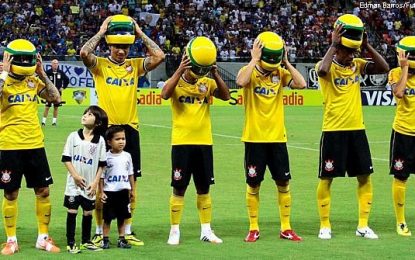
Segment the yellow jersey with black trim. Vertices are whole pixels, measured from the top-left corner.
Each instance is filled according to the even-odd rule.
[[[243,96],[245,107],[245,118],[243,131],[241,140],[244,142],[269,143],[280,143],[287,142],[284,114],[283,95],[283,86],[289,86],[292,80],[291,72],[281,67],[269,74],[263,74],[255,67],[251,75],[249,84],[243,88]],[[238,73],[244,73],[245,65]]]
[[[360,85],[360,81],[361,75],[365,73],[366,67],[369,62],[363,59],[358,58],[354,58],[350,66],[345,66],[341,65],[334,60],[331,65],[329,72],[323,77],[318,76],[318,81],[323,95],[324,113],[322,131],[336,131],[359,130],[365,129],[363,118]],[[315,67],[317,71],[322,61],[319,61]]]
[[[126,59],[123,64],[117,64],[111,61],[109,58],[97,57],[97,62],[95,66],[90,69],[94,79],[95,87],[98,97],[98,104],[108,115],[110,125],[123,125],[128,124],[137,130],[139,122],[137,108],[137,93],[138,79],[140,76],[145,74],[144,63],[144,58],[140,58]]]
[[[4,83],[2,94],[0,101],[0,150],[16,150],[35,149],[44,147],[44,136],[39,122],[38,113],[38,105],[39,95],[42,91],[46,91],[44,83],[38,78],[34,76],[29,76],[21,81],[14,79],[8,76]]]
[[[404,96],[401,98],[395,98],[397,104],[395,116],[393,124],[393,129],[397,132],[407,135],[415,136],[415,75],[410,75],[409,73],[406,84]],[[393,69],[389,72],[388,79],[390,85],[397,84],[401,77],[402,71],[400,67],[398,67]]]
[[[177,84],[171,97],[172,121],[172,145],[212,145],[211,121],[210,116],[210,108],[211,100],[217,87],[216,82],[212,79],[205,77],[198,79],[196,83],[192,84],[188,83],[181,77]]]

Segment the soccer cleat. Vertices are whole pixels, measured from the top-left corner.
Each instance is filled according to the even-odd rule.
[[[52,239],[52,238],[49,237],[39,241],[39,239],[36,243],[36,248],[50,252],[54,253],[58,253],[60,252],[60,248],[55,245]]]
[[[125,236],[125,240],[127,240],[130,245],[139,246],[143,246],[144,244],[145,243],[141,240],[135,237],[135,233],[133,232],[130,234],[126,234]]]
[[[120,239],[119,238],[117,244],[118,248],[130,249],[131,247],[131,246],[128,241],[124,238]]]
[[[2,247],[1,254],[4,255],[13,255],[14,253],[19,251],[19,249],[17,241],[10,241],[4,244],[3,245],[3,249]]]
[[[46,124],[42,122],[41,126],[42,124],[42,126],[46,126]]]
[[[302,241],[303,239],[299,236],[292,230],[284,230],[286,231],[281,231],[280,233],[280,237],[281,239],[285,239],[295,241]]]
[[[74,245],[70,246],[72,245],[67,245],[67,251],[72,254],[76,254],[81,253],[81,251],[76,245],[75,243]]]
[[[85,243],[84,243],[80,245],[80,249],[83,250],[97,251],[101,251],[102,249],[102,248],[97,246],[93,243],[90,241]]]
[[[406,223],[402,223],[398,224],[396,229],[398,234],[398,235],[405,236],[411,236],[411,232],[408,227]]]
[[[223,240],[219,238],[214,234],[213,230],[211,230],[206,232],[205,232],[201,234],[200,239],[202,241],[218,244],[223,243]]]
[[[172,245],[179,245],[180,241],[180,231],[178,230],[171,230],[169,236],[167,243],[167,244]]]
[[[109,240],[103,240],[102,243],[102,248],[105,249],[109,249],[110,248],[109,244]]]
[[[248,234],[244,240],[246,242],[255,242],[260,238],[260,234],[258,230],[250,230]]]
[[[368,227],[364,227],[366,228],[358,228],[356,231],[356,236],[361,237],[363,237],[369,239],[378,239],[378,235],[375,234],[373,230]]]
[[[103,235],[101,234],[95,234],[92,239],[91,241],[94,245],[98,247],[102,247],[103,243],[102,240],[103,242]]]
[[[331,229],[329,228],[321,228],[319,232],[318,238],[325,240],[331,239]]]

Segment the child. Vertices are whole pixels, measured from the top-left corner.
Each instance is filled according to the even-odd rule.
[[[125,220],[131,218],[130,202],[134,195],[134,177],[133,166],[131,156],[128,152],[123,151],[126,144],[124,129],[120,126],[111,126],[106,133],[106,140],[110,149],[107,153],[107,167],[100,181],[101,200],[104,204],[103,211],[103,217],[104,221],[103,230],[103,249],[109,249],[109,239],[108,237],[110,229],[111,221],[116,218],[117,220],[119,237],[117,246],[120,248],[132,248],[125,238]]]
[[[83,129],[73,132],[68,136],[62,157],[62,161],[68,170],[67,182],[65,191],[64,206],[68,209],[66,226],[67,246],[68,253],[81,253],[80,249],[86,249],[96,251],[103,250],[91,243],[90,238],[92,219],[92,212],[95,207],[95,197],[101,175],[106,164],[106,147],[104,139],[101,135],[103,134],[108,124],[108,117],[104,110],[96,106],[90,106],[85,110],[81,119],[81,124],[83,125]],[[82,229],[82,242],[79,249],[75,243],[76,216],[79,206],[83,208]]]

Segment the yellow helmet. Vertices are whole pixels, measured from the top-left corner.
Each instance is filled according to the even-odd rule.
[[[402,38],[399,42],[396,49],[398,53],[401,52],[409,53],[408,62],[409,60],[409,66],[411,69],[415,69],[415,36],[405,36],[407,37]]]
[[[24,39],[16,39],[9,43],[6,48],[5,51],[9,53],[13,58],[10,69],[13,74],[24,76],[29,76],[34,74],[36,69],[36,54],[37,54],[35,46],[29,41]]]
[[[191,62],[191,66],[190,72],[193,78],[199,78],[203,77],[207,75],[211,69],[212,65],[216,63],[217,52],[216,48],[213,42],[209,38],[202,36],[194,38],[187,44],[186,49],[186,53],[189,58]]]
[[[359,49],[363,41],[364,25],[360,18],[354,15],[350,14],[346,14],[341,16],[340,16],[336,21],[334,25],[335,27],[340,24],[343,24],[343,30],[345,30],[344,34],[341,37],[341,45],[353,49]]]
[[[123,15],[115,15],[111,20],[108,25],[105,39],[108,45],[115,44],[125,44],[132,45],[135,41],[135,25],[131,18],[131,17]]]
[[[263,43],[263,47],[261,57],[260,66],[264,69],[268,71],[274,71],[279,67],[284,55],[284,42],[281,37],[277,34],[273,32],[262,32],[256,37]]]

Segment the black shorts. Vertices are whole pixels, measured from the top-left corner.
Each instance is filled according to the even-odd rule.
[[[58,107],[62,106],[62,103],[57,104],[49,102],[46,101],[45,106],[50,108],[53,104],[53,107]]]
[[[411,173],[415,173],[415,136],[405,135],[392,130],[391,138],[390,143],[390,174],[395,176],[397,178],[403,180],[407,179]]]
[[[171,153],[172,165],[171,186],[177,188],[183,188],[188,186],[190,181],[191,176],[193,173],[193,180],[197,188],[203,189],[207,189],[210,185],[214,184],[213,161],[213,150],[211,145],[173,145]]]
[[[365,175],[373,173],[373,168],[369,146],[365,130],[353,130],[349,131],[336,131],[322,132],[320,143],[319,178],[324,177],[329,178],[342,177],[346,177],[346,172],[349,177],[355,177],[361,175]]]
[[[78,210],[79,206],[85,211],[91,211],[95,209],[95,200],[91,200],[84,197],[80,195],[76,196],[69,196],[65,195],[64,200],[64,207],[71,209]]]
[[[282,181],[291,179],[290,169],[289,164],[289,158],[286,143],[257,143],[245,142],[245,158],[244,165],[245,169],[246,183],[252,186],[255,186],[259,184],[264,180],[264,176],[267,165],[273,180],[282,180]]]
[[[126,145],[124,149],[126,152],[130,153],[132,159],[134,172],[134,178],[141,177],[141,158],[140,145],[140,141],[139,130],[135,129],[129,125],[118,125],[120,126],[125,130],[126,140]]]
[[[9,191],[13,191],[21,187],[22,177],[24,174],[28,188],[38,188],[47,187],[54,182],[53,181],[44,148],[36,148],[38,149],[16,150],[0,150],[0,188]]]
[[[129,190],[125,189],[123,190],[114,192],[104,191],[107,196],[106,202],[103,205],[103,218],[106,223],[110,222],[114,219],[121,219],[119,220],[131,218],[131,216]]]

